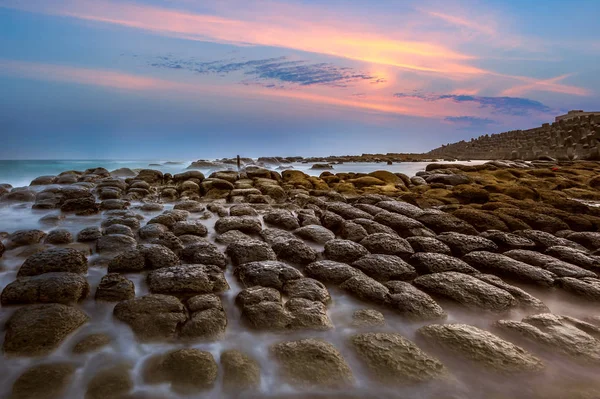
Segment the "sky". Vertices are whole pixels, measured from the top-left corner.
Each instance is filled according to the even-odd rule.
[[[403,0],[306,0],[302,1],[200,0],[0,0],[0,159],[144,159],[183,160],[243,156],[320,156],[369,153],[425,152],[441,145],[486,134],[535,127],[571,109],[600,111],[600,32],[597,28],[600,0],[579,0],[574,7],[557,0]]]

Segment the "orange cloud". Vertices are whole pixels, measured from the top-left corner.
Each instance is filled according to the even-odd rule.
[[[559,83],[559,82],[572,75],[570,74],[566,74],[549,79],[541,80],[525,77],[518,77],[518,79],[527,83],[523,85],[515,86],[507,89],[502,92],[501,95],[506,96],[519,96],[532,91],[543,91],[582,96],[587,96],[593,94],[590,90],[574,86]]]
[[[318,21],[295,18],[293,23],[287,24],[290,16],[282,15],[263,17],[259,15],[250,20],[233,19],[204,14],[192,13],[151,6],[105,0],[66,0],[58,2],[35,0],[24,2],[13,0],[0,0],[0,6],[11,7],[32,12],[37,12],[119,25],[192,40],[279,47],[328,55],[424,72],[441,73],[445,75],[481,75],[487,71],[468,65],[467,61],[474,58],[438,44],[419,40],[407,40],[358,25],[348,24],[337,25],[331,21]]]

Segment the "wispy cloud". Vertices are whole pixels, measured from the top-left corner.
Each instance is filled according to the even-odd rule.
[[[444,122],[450,123],[459,127],[463,129],[480,129],[488,127],[488,126],[498,124],[498,122],[489,118],[483,118],[471,116],[451,116],[444,118]]]
[[[323,85],[338,87],[345,87],[353,82],[366,81],[373,84],[377,84],[385,82],[384,78],[379,77],[347,67],[341,67],[328,63],[311,63],[305,60],[291,60],[286,57],[281,57],[243,61],[229,60],[205,61],[197,61],[193,59],[185,59],[169,56],[160,56],[149,62],[150,67],[165,68],[180,70],[186,70],[202,74],[215,74],[222,75],[240,71],[245,76],[244,83],[258,83],[269,85],[268,81],[276,81],[295,84],[302,86]]]
[[[501,95],[509,96],[522,95],[522,94],[537,91],[552,92],[582,96],[588,96],[593,93],[589,89],[558,83],[571,76],[571,74],[565,74],[549,79],[534,79],[522,77],[520,80],[526,83],[519,85],[507,89],[502,92]]]
[[[516,116],[526,116],[533,112],[542,113],[552,113],[554,110],[540,102],[526,98],[508,97],[504,96],[500,97],[478,96],[461,94],[427,94],[415,92],[416,93],[397,93],[393,95],[398,98],[418,98],[428,102],[433,102],[443,100],[448,100],[457,103],[469,103],[476,104],[482,108],[491,108],[492,112]]]

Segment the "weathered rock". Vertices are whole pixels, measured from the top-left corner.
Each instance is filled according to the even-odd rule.
[[[189,234],[204,237],[209,233],[207,229],[200,221],[194,220],[196,221],[182,221],[176,222],[173,226],[172,231],[176,236],[180,236],[185,234]]]
[[[234,266],[250,262],[264,261],[269,260],[276,260],[277,256],[271,247],[265,242],[253,239],[243,240],[228,245],[226,253],[231,259]]]
[[[277,256],[278,259],[290,262],[291,263],[304,265],[316,261],[318,255],[316,251],[299,239],[293,239],[291,240],[283,241],[283,240],[276,242],[272,245],[273,250]]]
[[[550,271],[560,277],[573,277],[577,278],[584,277],[596,277],[595,273],[575,265],[563,261],[548,255],[533,251],[527,250],[512,250],[504,253],[504,255],[516,260],[522,262]]]
[[[271,353],[280,365],[280,372],[285,381],[296,387],[301,388],[319,387],[324,388],[339,388],[347,386],[353,382],[352,372],[344,359],[337,349],[327,342],[315,339],[305,339],[303,340],[285,342],[271,346]]]
[[[559,259],[565,262],[570,263],[595,272],[600,272],[600,257],[588,255],[585,251],[566,246],[554,246],[546,250],[546,254]]]
[[[399,235],[394,229],[390,227],[373,220],[367,219],[357,218],[359,219],[353,219],[351,223],[355,225],[358,225],[367,232],[367,235],[371,234],[380,233],[384,233],[389,234],[394,236]],[[421,231],[417,229],[415,232],[420,233]]]
[[[134,238],[126,235],[106,235],[99,238],[96,242],[96,251],[99,253],[114,253],[127,251],[132,250],[136,247],[137,243]]]
[[[213,265],[185,265],[169,267],[154,270],[148,274],[147,279],[148,287],[152,293],[161,294],[168,294],[180,296],[188,296],[192,295],[223,292],[229,289],[228,285],[222,270],[218,267]]]
[[[600,300],[600,280],[596,278],[590,278],[588,277],[579,279],[571,277],[562,277],[556,279],[555,284],[559,287],[568,292],[589,301],[596,302]]]
[[[389,290],[388,306],[407,319],[420,321],[425,320],[437,320],[446,318],[446,314],[442,308],[429,295],[406,282],[400,281],[388,281],[385,285]]]
[[[6,243],[5,245],[7,249],[13,249],[18,247],[36,244],[40,243],[46,235],[46,233],[40,230],[18,230],[11,234],[6,238]]]
[[[493,274],[503,278],[512,279],[531,284],[547,287],[551,287],[556,277],[554,273],[545,270],[541,268],[537,267],[515,260],[504,255],[483,251],[475,251],[466,255],[463,260],[478,270],[482,272]]]
[[[500,320],[494,324],[502,333],[513,337],[517,337],[535,348],[543,348],[557,354],[567,356],[579,361],[596,364],[600,363],[600,340],[598,340],[598,328],[590,324],[571,317],[545,313],[526,317],[522,321]]]
[[[516,234],[503,232],[498,230],[488,230],[481,233],[480,236],[494,242],[498,247],[499,251],[506,251],[516,249],[531,249],[535,248],[536,244],[531,240],[525,237],[520,236]]]
[[[389,201],[380,201],[375,204],[379,208],[415,219],[422,215],[425,212],[417,206],[405,202],[395,201]]]
[[[108,272],[111,273],[138,272],[144,270],[145,266],[145,257],[138,249],[130,251],[126,251],[122,253],[111,259],[108,265]]]
[[[565,238],[569,240],[577,243],[581,245],[590,250],[596,250],[600,248],[600,232],[583,231],[585,232],[573,232],[568,234]]]
[[[451,249],[444,243],[436,238],[430,237],[416,236],[408,237],[406,240],[411,246],[414,252],[423,252],[438,253],[447,255],[451,255]]]
[[[306,225],[299,228],[294,231],[297,236],[310,241],[321,244],[324,244],[331,240],[335,239],[335,234],[328,229],[320,225]]]
[[[63,362],[59,363],[47,363],[34,366],[28,369],[16,379],[13,385],[9,399],[59,399],[63,397],[76,369],[76,365],[72,363]]]
[[[245,233],[250,234],[256,234],[260,233],[262,229],[262,225],[259,219],[253,217],[243,216],[228,216],[222,217],[216,221],[215,226],[215,230],[218,234],[222,234],[228,231],[233,230],[238,230]]]
[[[374,221],[391,228],[402,237],[419,236],[434,236],[434,233],[422,223],[415,219],[400,214],[384,211],[379,213],[375,216]]]
[[[280,292],[274,288],[256,286],[244,289],[240,292],[236,298],[236,302],[241,308],[241,319],[250,327],[256,330],[281,331],[289,329],[292,322],[292,315],[284,309]]]
[[[51,272],[64,272],[79,273],[86,274],[88,266],[86,256],[81,252],[71,248],[51,248],[36,253],[28,257],[19,270],[17,277],[33,276]]]
[[[363,274],[359,270],[347,264],[339,262],[326,260],[320,260],[307,265],[304,270],[307,275],[320,281],[326,283],[330,283],[336,285],[340,284],[352,277]]]
[[[414,280],[413,284],[418,288],[437,298],[442,298],[459,304],[468,308],[480,310],[485,310],[493,312],[504,312],[516,307],[518,303],[514,297],[508,292],[469,275],[456,272],[443,272],[421,276]]]
[[[102,228],[106,228],[112,225],[118,224],[127,226],[134,230],[140,229],[140,222],[138,218],[134,215],[130,214],[126,214],[122,215],[111,216],[104,220],[101,224]],[[111,212],[123,212],[121,211],[108,211]]]
[[[189,348],[176,350],[162,355],[154,356],[147,361],[142,372],[143,377],[145,382],[150,384],[171,383],[171,389],[177,393],[187,395],[211,389],[213,387],[218,375],[218,366],[211,353],[197,349]]]
[[[342,262],[351,262],[355,261],[369,253],[367,249],[360,244],[347,240],[334,239],[327,242],[324,249],[324,256],[330,260]]]
[[[369,327],[379,327],[385,325],[385,319],[382,313],[376,310],[372,309],[359,309],[354,312],[352,316],[352,327],[358,328]]]
[[[237,267],[234,271],[234,275],[239,279],[243,286],[248,287],[256,286],[271,287],[281,290],[284,284],[289,281],[301,278],[302,274],[295,268],[279,261],[262,261],[258,262],[252,262],[243,264]]]
[[[90,242],[95,241],[101,237],[102,237],[102,233],[98,227],[88,227],[80,231],[77,235],[77,241],[80,242]]]
[[[145,268],[151,270],[179,265],[180,261],[176,254],[168,248],[162,245],[156,244],[139,244],[136,249],[143,255]]]
[[[264,219],[265,223],[272,225],[285,230],[294,230],[300,227],[297,217],[290,212],[286,210],[275,210],[265,214]]]
[[[397,386],[410,385],[444,378],[447,374],[445,367],[439,360],[426,354],[413,343],[397,333],[364,333],[355,335],[351,339],[351,343],[357,353],[358,357],[368,370],[372,379],[379,383]]]
[[[116,302],[134,298],[135,296],[135,290],[133,282],[125,277],[117,273],[110,273],[102,277],[95,294],[95,299],[101,301]]]
[[[227,245],[244,240],[252,239],[250,236],[237,230],[231,230],[217,236],[216,235],[215,241],[221,244]]]
[[[61,304],[42,304],[23,307],[14,312],[5,325],[6,333],[4,343],[4,352],[9,355],[26,356],[37,356],[49,354],[60,345],[65,338],[89,320],[88,316],[79,309]]]
[[[181,259],[187,262],[195,264],[199,264],[214,265],[224,269],[227,264],[226,256],[213,244],[207,241],[199,241],[199,242],[189,245],[182,250],[181,255]]]
[[[467,274],[476,274],[478,271],[465,262],[457,258],[444,254],[429,252],[420,252],[411,256],[409,260],[410,264],[414,267],[419,274],[426,274],[446,272],[452,271]]]
[[[488,332],[472,326],[463,324],[448,324],[442,325],[438,324],[421,327],[417,332],[417,337],[424,340],[429,344],[450,354],[474,363],[478,366],[494,372],[505,374],[538,372],[544,369],[544,365],[542,361],[523,349]]]
[[[495,286],[508,292],[516,299],[519,304],[519,308],[529,313],[543,313],[549,311],[548,307],[540,300],[520,288],[516,287],[505,282],[498,277],[490,274],[484,274],[480,273],[473,276],[487,283]]]
[[[57,245],[68,244],[72,242],[73,240],[72,234],[68,230],[64,229],[57,229],[49,232],[44,241],[47,244]]]
[[[477,235],[478,233],[476,229],[466,222],[450,214],[442,212],[427,212],[416,219],[432,230],[437,234],[440,234],[446,232],[455,232],[470,235]]]
[[[115,398],[122,397],[134,388],[134,383],[130,374],[130,366],[127,364],[117,364],[117,365],[101,370],[92,378],[88,384],[85,399],[94,399]]]
[[[148,243],[161,245],[168,248],[175,253],[179,255],[183,251],[185,247],[182,242],[179,238],[169,231],[168,231],[155,238],[151,238],[153,239],[148,240]]]
[[[359,242],[368,236],[368,233],[365,228],[358,224],[351,221],[344,221],[342,227],[340,234],[341,238],[355,242]]]
[[[246,354],[240,351],[232,349],[222,352],[220,356],[220,361],[223,372],[223,388],[225,392],[236,393],[252,390],[257,390],[260,386],[261,380],[260,367],[257,361]]]
[[[322,302],[309,300],[304,298],[291,298],[285,303],[284,308],[291,316],[291,321],[287,328],[294,330],[300,329],[327,330],[333,328],[333,325],[327,314],[326,307]]]
[[[117,234],[126,235],[131,237],[135,237],[135,234],[134,234],[132,229],[128,226],[119,224],[114,224],[104,229],[104,234],[107,235],[112,235]]]
[[[138,230],[138,234],[140,238],[145,239],[158,238],[169,230],[167,226],[157,223],[152,223],[142,227]]]
[[[401,256],[408,256],[413,254],[414,252],[409,243],[404,239],[398,236],[384,233],[376,233],[368,236],[361,240],[360,244],[364,246],[368,251],[374,254],[381,254]]]
[[[283,285],[282,292],[289,298],[303,298],[308,300],[321,302],[324,304],[331,302],[331,297],[326,287],[320,282],[311,278],[300,278],[288,281]]]
[[[350,220],[360,218],[367,219],[371,219],[372,217],[370,214],[352,206],[352,205],[346,203],[340,202],[332,202],[328,203],[325,210],[333,212],[339,215],[346,220]]]
[[[529,239],[535,243],[537,250],[545,250],[550,247],[555,246],[566,246],[571,247],[577,249],[585,250],[584,247],[574,242],[567,239],[558,237],[546,232],[538,230],[519,230],[514,232],[514,233],[518,235]]]
[[[494,252],[498,250],[498,246],[492,241],[482,237],[469,235],[453,232],[446,232],[437,236],[437,239],[443,242],[449,246],[455,256],[461,257],[472,251],[487,251]]]
[[[190,298],[188,302],[188,306],[191,313],[190,319],[182,326],[180,335],[185,338],[209,341],[220,339],[224,336],[227,324],[227,317],[224,311],[220,298],[214,294],[205,294]]]
[[[119,302],[115,307],[113,313],[114,317],[130,326],[138,339],[145,341],[169,340],[176,337],[179,324],[183,323],[186,319],[185,309],[182,303],[175,297],[167,295],[155,295],[151,294]]]
[[[348,292],[359,299],[369,302],[382,304],[386,302],[389,291],[385,286],[376,280],[361,273],[346,280],[340,285],[340,288]]]
[[[76,303],[86,298],[89,293],[89,285],[85,277],[79,274],[66,272],[52,272],[35,276],[19,278],[6,286],[2,292],[1,297],[1,302],[2,306],[23,304],[42,303],[58,303],[67,304]]]
[[[390,280],[413,280],[417,275],[414,268],[397,256],[391,255],[369,254],[352,263],[352,266],[358,269],[378,281],[384,282]]]
[[[490,212],[467,208],[462,208],[452,212],[452,215],[468,223],[479,231],[484,231],[492,229],[499,231],[506,232],[510,231],[506,223],[498,216]]]
[[[72,349],[72,353],[77,354],[82,354],[92,352],[97,350],[110,344],[112,339],[107,334],[101,333],[94,333],[96,334],[91,334],[78,341]]]
[[[437,183],[441,183],[445,185],[449,185],[454,186],[471,183],[471,179],[468,176],[459,174],[433,174],[425,177],[426,182],[429,184]]]

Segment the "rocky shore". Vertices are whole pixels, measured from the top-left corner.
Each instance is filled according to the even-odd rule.
[[[367,174],[323,171],[318,178],[293,169],[277,171],[255,166],[214,172],[208,176],[194,169],[173,175],[150,169],[132,172],[99,168],[38,177],[27,187],[0,186],[0,208],[38,218],[39,228],[2,231],[0,246],[0,321],[4,329],[0,396],[11,398],[88,398],[257,397],[600,398],[600,386],[596,377],[600,363],[600,209],[600,162],[550,161],[491,161],[481,165],[431,163],[414,177],[383,170]]]

